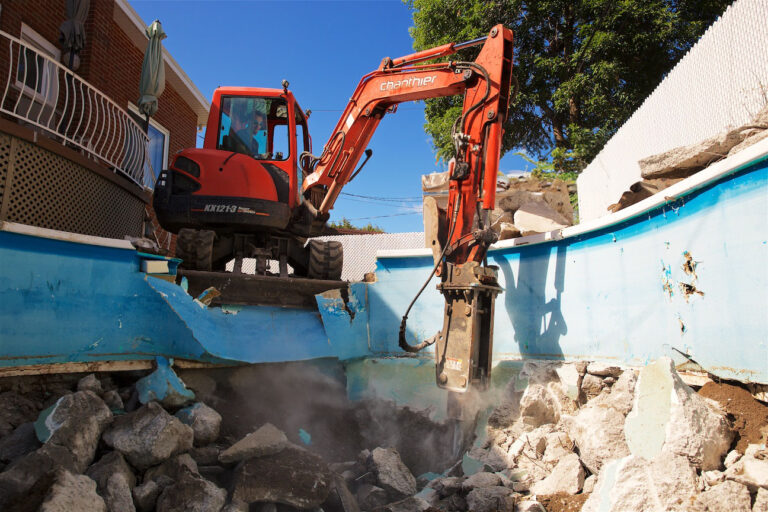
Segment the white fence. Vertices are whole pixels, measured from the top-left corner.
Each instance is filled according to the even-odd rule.
[[[766,105],[768,96],[768,0],[737,0],[707,31],[599,153],[578,179],[580,220],[584,221],[607,215],[607,206],[618,201],[622,193],[641,178],[638,160],[681,146],[692,144],[748,122]]]
[[[148,138],[141,126],[113,101],[69,69],[32,46],[9,34],[0,31],[0,49],[3,41],[7,42],[7,52],[0,50],[0,62],[7,66],[6,82],[0,106],[0,112],[12,116],[48,133],[68,144],[76,147],[127,177],[140,186],[154,186],[146,180],[153,179],[154,173],[144,171],[149,169]]]

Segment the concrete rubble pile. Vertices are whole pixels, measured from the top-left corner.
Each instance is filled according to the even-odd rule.
[[[118,385],[110,375],[87,375],[73,387],[49,385],[47,393],[0,392],[0,511],[196,511],[205,512],[322,510],[326,512],[497,511],[706,511],[768,512],[768,408],[736,386],[705,388],[698,394],[681,380],[670,359],[661,359],[638,371],[604,364],[526,361],[517,379],[486,397],[471,428],[478,437],[452,438],[458,449],[440,435],[450,430],[405,408],[371,403],[344,404],[338,411],[330,400],[320,405],[332,434],[328,446],[303,430],[284,430],[267,421],[257,424],[245,417],[242,401],[215,390],[217,383],[202,372],[181,380],[168,365],[159,364],[157,370],[127,385]],[[244,384],[253,393],[250,379],[236,372],[228,382]],[[248,429],[232,430],[227,422],[236,417]],[[312,403],[328,399],[328,392],[307,397]],[[319,423],[313,427],[313,436],[323,438]],[[746,413],[742,414],[732,406],[740,400]],[[263,410],[281,407],[275,401]]]

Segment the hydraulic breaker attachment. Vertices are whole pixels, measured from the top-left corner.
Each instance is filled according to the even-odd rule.
[[[490,381],[493,347],[493,326],[495,297],[504,290],[498,285],[498,268],[494,266],[481,266],[478,262],[470,261],[459,266],[447,262],[443,268],[442,282],[437,286],[445,298],[444,322],[442,331],[437,336],[435,346],[436,368],[436,380],[439,387],[456,392],[465,392],[470,385],[479,390],[486,389]]]

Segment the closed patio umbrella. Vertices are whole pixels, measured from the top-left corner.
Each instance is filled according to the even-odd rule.
[[[65,55],[69,54],[69,68],[73,69],[74,57],[85,47],[85,30],[84,25],[88,14],[89,8],[90,0],[66,0],[66,11],[67,19],[60,25],[60,35],[59,39]]]
[[[149,39],[144,58],[140,79],[138,109],[146,116],[145,133],[148,129],[149,118],[158,111],[158,98],[162,93],[165,87],[165,71],[163,58],[162,41],[166,36],[159,21],[155,20],[146,30]]]

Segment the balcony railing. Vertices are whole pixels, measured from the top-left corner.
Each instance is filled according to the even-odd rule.
[[[90,157],[108,166],[140,186],[152,187],[154,178],[148,154],[148,137],[141,126],[124,110],[95,87],[52,58],[31,45],[7,33],[0,31],[0,87],[2,87],[2,70],[7,68],[7,76],[0,106],[0,112],[12,116],[48,133],[66,144],[80,149]]]

